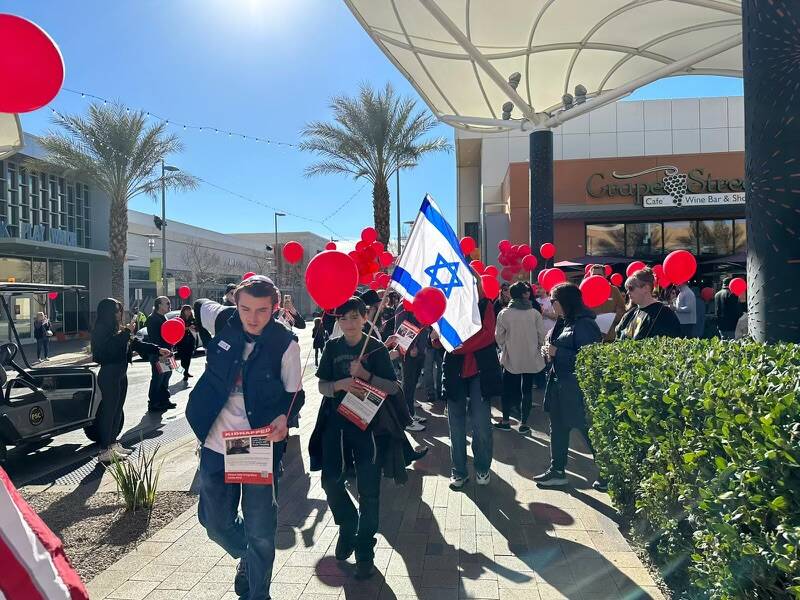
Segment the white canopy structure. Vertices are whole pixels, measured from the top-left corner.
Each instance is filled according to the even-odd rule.
[[[459,128],[493,130],[523,126],[550,127],[626,95],[639,87],[663,77],[686,74],[742,76],[742,0],[344,0],[348,7],[383,52],[404,74],[439,119]]]
[[[23,136],[20,121],[17,114],[4,113],[0,113],[0,160],[17,152],[23,148]]]

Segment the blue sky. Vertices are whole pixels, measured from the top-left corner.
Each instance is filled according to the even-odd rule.
[[[59,43],[66,63],[66,88],[84,91],[157,113],[171,120],[210,126],[293,143],[307,121],[329,118],[328,99],[335,94],[353,94],[364,81],[379,87],[390,81],[400,92],[417,96],[409,84],[374,45],[340,0],[140,0],[123,2],[43,0],[0,0],[0,12],[15,13],[37,22]],[[324,218],[355,194],[345,209],[325,223],[341,238],[354,238],[372,220],[371,185],[341,176],[303,177],[302,170],[313,158],[294,149],[284,149],[212,133],[175,130],[185,143],[185,152],[172,158],[172,163],[215,184],[274,207],[316,219]],[[223,232],[273,230],[273,211],[202,184],[196,191],[168,196],[167,217]],[[425,192],[432,193],[452,223],[455,219],[455,158],[453,154],[427,157],[414,172],[401,175],[402,220],[412,219]],[[633,94],[630,99],[742,95],[742,81],[728,78],[686,77],[659,81]],[[84,112],[88,100],[62,90],[51,106],[62,112]],[[49,107],[23,116],[24,130],[40,134],[51,127]],[[289,216],[280,219],[281,231],[312,230],[328,238],[332,233],[322,226]],[[134,199],[131,208],[156,213],[157,205],[147,196]],[[435,132],[452,140],[452,128],[440,124]],[[394,180],[390,187],[394,212]]]

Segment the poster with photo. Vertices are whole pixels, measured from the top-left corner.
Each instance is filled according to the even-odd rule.
[[[223,438],[225,446],[224,466],[225,470],[224,479],[225,483],[239,483],[269,485],[273,484],[273,451],[272,442],[265,437],[271,432],[270,426],[258,429],[237,431],[223,431]]]
[[[407,321],[403,321],[396,331],[395,335],[397,339],[397,347],[404,355],[408,350],[408,349],[421,330],[421,328]]]
[[[337,409],[338,412],[357,426],[362,430],[366,430],[387,396],[386,393],[378,389],[359,379],[355,379],[358,389],[355,393],[351,391],[347,393]]]

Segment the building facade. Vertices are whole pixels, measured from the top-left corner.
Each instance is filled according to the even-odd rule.
[[[17,296],[9,299],[12,316],[21,339],[32,339],[34,318],[38,310],[47,313],[56,336],[76,334],[89,328],[92,307],[102,298],[110,294],[110,262],[108,251],[109,200],[103,192],[90,182],[75,179],[43,161],[44,153],[34,137],[25,135],[25,150],[0,161],[0,281],[10,281],[81,285],[85,287],[84,293],[66,292],[54,298],[36,294]],[[0,339],[9,339],[10,329],[4,315],[0,315]]]
[[[743,103],[741,97],[618,102],[573,119],[554,131],[554,242],[558,250],[556,261],[580,263],[596,262],[623,264],[635,258],[656,261],[675,249],[688,249],[700,259],[700,272],[743,269],[747,241],[745,223]],[[498,241],[508,239],[515,243],[530,243],[530,208],[529,132],[517,131],[499,134],[477,134],[456,130],[459,233],[474,236],[488,265],[496,260]]]

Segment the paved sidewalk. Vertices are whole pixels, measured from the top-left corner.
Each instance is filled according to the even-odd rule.
[[[443,404],[424,405],[429,430],[415,435],[417,441],[432,446],[427,457],[416,464],[405,487],[383,481],[380,532],[376,553],[377,574],[367,582],[356,582],[352,576],[354,564],[338,564],[332,556],[337,534],[317,473],[308,473],[307,444],[319,403],[318,395],[310,392],[299,435],[291,437],[280,493],[279,532],[271,593],[274,600],[391,599],[451,599],[544,600],[563,598],[584,600],[662,598],[649,574],[617,529],[607,497],[590,489],[596,472],[589,456],[572,451],[570,469],[573,486],[565,491],[539,489],[530,479],[550,462],[545,418],[541,410],[534,411],[534,436],[523,437],[515,432],[494,432],[495,452],[491,485],[479,489],[472,481],[464,493],[449,490],[449,442]],[[89,583],[91,597],[97,600],[236,599],[232,586],[236,562],[206,536],[192,508]],[[186,442],[180,463],[185,465],[194,443]],[[181,467],[183,485],[191,485],[186,469]]]

